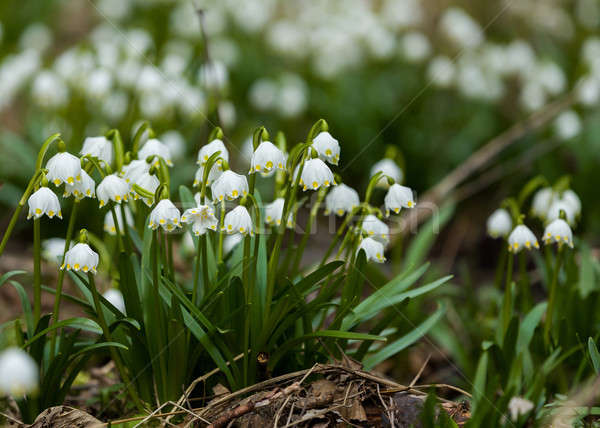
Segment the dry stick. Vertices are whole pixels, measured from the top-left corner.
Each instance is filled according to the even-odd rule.
[[[572,105],[575,101],[574,93],[569,93],[564,97],[548,105],[541,110],[532,114],[526,119],[514,125],[504,132],[492,139],[447,175],[431,189],[427,191],[419,201],[420,206],[428,206],[425,204],[438,204],[463,181],[486,165],[501,152],[529,133],[544,125],[562,111]],[[411,210],[405,215],[408,229],[411,230],[431,215],[433,210]]]
[[[416,375],[411,382],[410,381],[409,387],[413,387],[421,376],[431,357],[431,354],[429,354],[424,363]]]

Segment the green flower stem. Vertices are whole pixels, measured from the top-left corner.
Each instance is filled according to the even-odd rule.
[[[66,270],[61,268],[58,272],[58,276],[55,295],[52,317],[52,324],[55,324],[59,319],[60,304],[62,296],[62,289]],[[79,201],[75,198],[67,230],[63,255],[61,259],[61,267],[64,263],[66,254],[70,246],[72,238],[79,205]],[[54,330],[51,338],[51,354],[55,356],[55,347],[57,334],[57,330]]]
[[[124,247],[122,237],[118,220],[115,209],[115,204],[111,202],[110,209],[115,227],[119,251],[122,252],[124,251]],[[124,223],[125,222],[125,218],[123,218]]]
[[[343,235],[346,228],[351,220],[355,214],[355,210],[353,210],[347,214],[344,220],[338,229],[335,236],[327,250],[321,262],[319,267],[323,266],[327,261],[333,250]]]
[[[111,129],[105,136],[112,141],[115,157],[115,165],[117,171],[121,171],[124,163],[124,145],[119,130],[115,129]]]
[[[563,246],[561,245],[558,250],[555,263],[555,267],[552,275],[551,286],[550,286],[548,303],[544,328],[544,337],[546,345],[549,346],[550,344],[550,334],[552,327],[555,309],[553,308],[556,304],[556,298],[558,282],[558,278],[562,263],[563,257]]]
[[[201,237],[198,237],[196,242],[197,242],[195,259],[194,278],[192,292],[192,302],[195,306],[198,299],[198,289],[200,272],[201,264],[201,245],[200,243]]]
[[[110,353],[112,358],[116,365],[124,384],[139,411],[145,411],[144,406],[136,391],[130,378],[124,366],[119,354],[114,347],[110,347]],[[95,285],[94,274],[88,272],[89,287],[92,294],[95,307],[98,318],[98,322],[103,332],[103,335],[106,341],[112,342],[110,331],[108,327],[100,301],[98,292]]]
[[[40,219],[36,218],[34,221],[34,288],[34,325],[37,325],[39,321],[41,313],[41,252],[40,229]]]
[[[141,138],[146,130],[148,130],[150,138],[154,138],[154,133],[148,121],[144,121],[137,130],[135,135],[133,139],[132,148],[132,153],[135,158],[137,158]]]
[[[209,292],[210,288],[210,284],[209,280],[208,271],[207,253],[208,249],[207,240],[207,235],[205,234],[200,237],[200,241],[202,254],[202,262],[203,284],[205,294]]]
[[[123,226],[124,230],[123,229],[124,239],[124,247],[128,253],[131,253],[132,249],[132,244],[129,231],[129,226],[127,223],[127,219],[125,213],[125,202],[122,202],[119,207],[121,214],[123,222]]]
[[[223,247],[224,233],[222,230],[224,226],[225,208],[225,201],[223,200],[220,204],[220,217],[218,227],[218,232],[219,234],[218,241],[217,258],[218,264],[221,264],[223,260]]]
[[[501,251],[500,259],[496,270],[494,282],[494,288],[500,290],[501,288],[503,276],[506,266],[507,260],[508,254],[509,256],[508,246],[507,242],[503,239],[503,247]]]
[[[505,283],[505,290],[503,303],[502,322],[502,333],[501,337],[503,338],[505,333],[508,329],[511,317],[512,309],[512,297],[511,288],[512,278],[514,263],[514,256],[511,254],[509,254],[508,259],[506,280]]]
[[[327,192],[327,188],[321,188],[317,194],[317,199],[311,208],[308,222],[306,226],[305,232],[302,238],[298,248],[295,254],[295,258],[291,274],[292,277],[298,272],[304,251],[309,237],[310,237],[312,230],[312,226],[315,221],[316,216],[319,208]]]
[[[154,301],[154,308],[157,312],[157,324],[158,330],[156,333],[158,336],[158,352],[162,352],[165,347],[165,334],[163,320],[163,306],[161,300],[159,289],[160,285],[159,275],[160,253],[160,243],[158,230],[153,232],[154,249],[153,254],[153,283],[151,287]],[[165,358],[159,353],[158,357],[161,381],[161,384],[156,387],[162,387],[163,395],[167,390],[167,374]]]
[[[529,278],[527,272],[527,260],[526,253],[522,252],[519,255],[519,283],[521,291],[520,302],[521,310],[523,314],[527,313],[531,308],[532,304],[532,300],[530,288]]]

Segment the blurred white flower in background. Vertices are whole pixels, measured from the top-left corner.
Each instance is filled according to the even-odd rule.
[[[44,107],[53,108],[59,108],[63,106],[67,103],[69,94],[68,88],[58,75],[51,71],[41,71],[35,78],[32,85],[31,92],[33,98],[35,102]]]
[[[402,53],[406,60],[410,62],[420,62],[426,59],[431,53],[431,46],[429,41],[423,33],[414,31],[406,34],[402,39]]]
[[[27,50],[31,49],[36,51],[43,52],[51,46],[53,42],[53,35],[50,29],[42,23],[35,23],[28,26],[21,35],[19,41],[20,48],[23,50]]]
[[[377,187],[388,188],[389,186],[388,181],[386,177],[392,178],[396,183],[400,183],[403,181],[404,175],[402,170],[392,159],[384,158],[373,165],[370,172],[370,177],[374,176],[377,173],[382,171],[383,175],[377,183]]]
[[[494,238],[501,237],[505,237],[511,232],[512,228],[512,220],[510,215],[506,209],[500,208],[495,211],[490,216],[487,221],[487,231],[490,236]]]
[[[164,133],[160,136],[160,140],[167,146],[170,152],[173,159],[179,159],[183,158],[186,152],[186,143],[184,137],[177,130],[171,130]]]
[[[6,396],[11,395],[17,398],[36,391],[38,387],[39,370],[34,360],[24,351],[17,347],[11,347],[0,352],[0,395]]]
[[[120,290],[113,288],[111,288],[103,293],[103,297],[110,303],[118,310],[122,313],[126,314],[125,302],[122,294]]]
[[[446,9],[441,18],[440,23],[441,29],[448,37],[452,41],[460,48],[472,48],[476,47],[482,43],[484,39],[482,29],[478,23],[462,9],[458,7],[451,7]]]
[[[555,119],[554,124],[554,128],[557,135],[560,139],[567,140],[575,137],[581,132],[582,126],[581,119],[575,111],[571,110],[568,110],[563,112]]]
[[[456,68],[453,62],[448,58],[444,56],[439,56],[432,59],[429,63],[427,74],[429,80],[435,85],[439,87],[448,87],[453,83],[456,72]]]
[[[533,403],[526,399],[516,396],[511,398],[508,404],[508,407],[511,418],[513,421],[517,421],[520,415],[523,415],[530,411],[535,407]]]
[[[50,238],[42,241],[42,250],[41,254],[43,258],[52,263],[60,264],[64,251],[65,243],[65,239],[54,237],[56,238]],[[71,242],[70,249],[74,243]]]

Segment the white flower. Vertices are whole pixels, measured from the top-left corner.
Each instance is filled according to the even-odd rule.
[[[511,232],[512,228],[512,220],[510,215],[507,210],[500,208],[494,211],[487,221],[487,228],[488,234],[494,238],[501,236],[505,237]]]
[[[111,211],[108,211],[105,216],[104,221],[104,231],[114,236],[117,231],[114,223],[114,219]],[[115,212],[120,233],[123,234],[124,232],[124,227],[122,215],[120,210],[115,210]],[[127,206],[124,206],[125,216],[126,225],[133,225],[134,221],[133,217],[130,210]]]
[[[282,151],[269,141],[263,141],[261,143],[253,154],[251,160],[251,164],[249,173],[260,172],[267,173],[271,172],[274,168],[281,170],[285,170],[285,157]]]
[[[555,242],[559,244],[566,243],[569,247],[573,248],[573,243],[572,230],[567,222],[559,218],[557,218],[550,223],[545,229],[543,237],[544,244],[548,245],[549,244]]]
[[[150,214],[149,228],[155,230],[161,225],[165,231],[171,231],[180,226],[180,212],[171,201],[167,199],[163,199],[157,203],[155,207]]]
[[[47,179],[52,182],[57,186],[64,182],[69,184],[73,184],[77,181],[81,181],[81,166],[80,159],[73,155],[67,152],[60,152],[47,161],[46,167],[48,170]]]
[[[241,196],[245,196],[248,192],[248,183],[246,177],[229,170],[223,172],[214,182],[211,187],[212,191],[212,196],[214,201],[221,201],[225,199],[229,200],[233,200]]]
[[[516,253],[518,253],[523,247],[529,250],[533,249],[531,247],[538,249],[539,247],[538,241],[533,233],[527,226],[523,225],[517,225],[514,229],[510,234],[508,238],[509,251]]]
[[[153,196],[160,184],[160,180],[154,175],[145,172],[136,180],[135,184],[141,188],[153,194]],[[149,198],[144,196],[142,199],[149,207],[153,205],[154,201],[154,197]],[[139,194],[133,190],[132,192],[134,200],[141,198]]]
[[[15,347],[10,347],[0,353],[0,395],[11,395],[16,398],[37,390],[39,373],[38,368],[35,362],[26,352],[19,348]]]
[[[283,211],[285,200],[282,198],[278,198],[265,206],[265,223],[271,225],[275,225],[279,226],[283,215]],[[293,227],[293,217],[290,212],[288,216],[287,225],[288,229]]]
[[[93,251],[89,245],[84,243],[78,243],[71,248],[65,255],[64,263],[61,267],[61,270],[67,270],[89,272],[96,274],[99,257],[97,253]]]
[[[122,313],[126,315],[126,311],[124,299],[122,293],[118,290],[114,288],[110,288],[105,292],[103,293],[103,297],[117,309]]]
[[[29,210],[27,219],[34,217],[36,220],[45,214],[52,219],[55,215],[62,220],[62,214],[58,198],[53,191],[46,187],[42,187],[32,194],[28,199]]]
[[[133,160],[128,164],[124,166],[120,175],[124,178],[127,183],[135,183],[139,177],[141,177],[144,173],[149,172],[151,165],[144,159],[139,160]]]
[[[546,218],[547,221],[552,221],[560,218],[560,212],[563,211],[565,212],[567,222],[570,224],[574,224],[576,215],[572,205],[561,198],[553,201],[548,210]]]
[[[51,262],[54,263],[60,262],[64,253],[65,243],[65,239],[59,238],[50,238],[42,241],[42,257]]]
[[[95,187],[96,187],[95,182],[88,174],[85,170],[81,169],[81,180],[72,184],[66,183],[65,186],[63,197],[68,197],[74,195],[77,200],[80,200],[86,197],[93,198],[96,196]]]
[[[243,239],[243,235],[242,235],[238,233],[230,235],[229,235],[224,238],[223,245],[223,250],[224,254],[226,254],[232,251]]]
[[[328,215],[332,212],[341,217],[345,213],[349,213],[360,204],[359,196],[356,190],[342,183],[332,189],[325,197],[325,214]]]
[[[111,200],[119,204],[123,201],[128,201],[129,186],[125,180],[115,174],[111,174],[106,176],[98,186],[97,189],[97,197],[99,200],[99,206],[102,207],[108,203]]]
[[[340,153],[340,146],[338,140],[334,138],[329,132],[321,132],[313,139],[312,146],[318,153],[320,158],[327,161],[333,165],[337,165],[339,161]]]
[[[113,158],[113,147],[112,143],[108,139],[103,136],[96,137],[86,137],[83,143],[83,147],[80,152],[81,156],[89,155],[95,157],[109,165],[112,164]]]
[[[178,131],[172,130],[161,135],[161,139],[167,147],[168,147],[173,158],[177,159],[181,158],[185,155],[186,149],[186,145],[185,140],[181,134]]]
[[[429,64],[427,72],[428,78],[434,85],[441,87],[448,87],[453,81],[456,74],[456,67],[450,58],[443,56],[439,56],[432,59]]]
[[[520,415],[523,415],[530,411],[534,408],[534,404],[530,401],[526,399],[516,396],[511,398],[508,404],[508,409],[512,420],[516,421]]]
[[[307,160],[304,165],[299,183],[305,192],[308,189],[317,190],[320,186],[328,187],[331,185],[335,185],[334,177],[332,172],[326,164],[321,159],[317,158]]]
[[[563,192],[561,198],[562,201],[572,206],[573,211],[575,216],[580,215],[582,207],[581,201],[577,194],[571,189],[568,189]]]
[[[207,205],[199,205],[199,206],[186,210],[181,217],[181,221],[184,223],[191,223],[193,232],[197,236],[205,234],[208,228],[214,231],[217,229],[218,221],[214,214],[213,209]]]
[[[357,253],[361,250],[365,251],[367,261],[372,260],[376,262],[381,263],[385,262],[384,249],[384,245],[380,242],[376,240],[369,237],[365,237],[360,243]]]
[[[483,42],[483,32],[479,24],[461,8],[457,7],[448,7],[440,19],[440,26],[443,32],[458,46],[464,48],[474,48]]]
[[[251,217],[247,210],[244,206],[238,206],[232,210],[225,215],[224,224],[222,230],[229,234],[235,233],[248,234],[253,235],[253,225]]]
[[[207,177],[207,181],[206,185],[210,186],[213,182],[221,176],[223,172],[222,169],[218,163],[214,163],[209,172]],[[204,174],[205,164],[201,164],[196,172],[195,177],[193,184],[194,187],[199,186],[202,182]]]
[[[167,146],[157,139],[149,139],[138,152],[138,159],[146,159],[147,157],[156,155],[157,156],[163,158],[168,166],[173,166],[170,150]],[[154,161],[154,165],[158,165],[159,162],[156,158]]]
[[[567,140],[571,139],[575,137],[581,132],[582,126],[581,119],[575,111],[572,110],[568,110],[563,112],[555,119],[554,124],[554,128],[556,133],[560,139]]]
[[[362,228],[368,236],[373,238],[385,244],[389,243],[389,227],[375,216],[370,214],[365,217],[363,221]]]
[[[397,214],[400,212],[401,208],[414,208],[415,204],[413,196],[413,191],[408,187],[400,185],[401,184],[394,183],[389,189],[384,199],[384,201],[386,212],[386,216],[389,216],[389,212],[390,210]]]
[[[229,154],[222,140],[216,139],[203,146],[199,151],[197,160],[197,164],[200,165],[204,164],[213,154],[219,151],[220,152],[219,157],[223,158],[225,161],[229,162]],[[220,159],[216,163],[221,163]]]
[[[546,187],[537,191],[534,196],[532,202],[532,206],[531,211],[533,215],[541,219],[545,219],[551,204],[555,196],[553,189],[550,187]]]
[[[384,158],[373,165],[371,169],[370,176],[373,176],[377,173],[382,171],[383,175],[377,184],[377,187],[388,188],[389,186],[387,181],[386,176],[391,178],[398,183],[402,182],[403,176],[404,176],[403,172],[397,164],[393,160],[386,158]]]

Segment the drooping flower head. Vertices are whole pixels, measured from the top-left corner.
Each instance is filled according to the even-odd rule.
[[[522,225],[517,225],[508,237],[509,251],[516,253],[520,252],[524,248],[531,250],[532,248],[539,249],[539,245],[537,240],[535,236],[531,230],[527,226],[520,224]]]
[[[285,201],[283,198],[278,198],[265,206],[265,223],[269,225],[274,225],[279,226],[281,223]],[[289,213],[286,227],[291,228],[293,227],[293,216]]]
[[[99,206],[102,207],[108,203],[111,200],[116,203],[120,203],[128,200],[128,196],[130,191],[128,183],[122,178],[115,174],[110,174],[105,177],[97,187],[96,191],[99,202]]]
[[[224,225],[222,230],[229,234],[235,233],[239,233],[245,235],[250,234],[252,237],[253,233],[253,225],[252,220],[250,215],[245,207],[240,205],[235,208],[226,214],[224,220]]]
[[[170,200],[166,199],[160,200],[150,214],[149,221],[149,228],[155,230],[160,227],[167,231],[171,231],[176,228],[181,227],[180,222],[180,212]]]
[[[218,139],[215,139],[203,146],[202,146],[198,153],[197,164],[201,165],[208,161],[208,160],[215,152],[220,152],[219,156],[227,162],[229,162],[229,153],[222,140]],[[221,164],[220,159],[216,163]]]
[[[514,396],[510,400],[508,404],[508,409],[512,420],[517,421],[521,415],[525,415],[535,407],[534,403],[528,400],[521,397]]]
[[[154,195],[156,191],[160,184],[160,180],[154,175],[147,172],[139,177],[136,181],[135,184],[144,190]],[[134,200],[140,199],[141,198],[147,206],[151,207],[154,202],[154,197],[142,197],[134,190],[132,190],[132,193]]]
[[[304,192],[309,189],[314,190],[318,190],[321,186],[325,187],[329,187],[332,185],[336,185],[332,171],[329,168],[321,159],[317,158],[307,160],[304,165],[299,183],[303,188]]]
[[[500,208],[494,211],[487,221],[487,230],[489,235],[494,238],[501,237],[499,236],[505,237],[511,232],[512,228],[512,221],[511,217],[509,213],[506,209]]]
[[[208,229],[215,231],[217,229],[218,221],[214,214],[213,208],[207,205],[199,205],[199,206],[192,208],[186,210],[181,217],[181,221],[184,223],[191,223],[193,233],[197,236],[205,234]]]
[[[156,139],[148,139],[139,151],[138,156],[139,159],[145,159],[150,156],[157,156],[163,158],[168,166],[173,166],[170,150],[167,145],[163,144],[160,140]],[[158,165],[158,161],[156,158],[154,161],[154,165]]]
[[[413,191],[408,187],[399,184],[395,183],[391,185],[384,199],[385,206],[386,212],[386,216],[389,216],[389,212],[391,211],[398,214],[402,208],[414,208],[415,204],[413,196]]]
[[[371,169],[370,175],[371,177],[379,172],[383,172],[383,176],[379,180],[376,187],[386,188],[390,187],[388,181],[385,177],[390,177],[397,183],[401,183],[404,175],[401,169],[393,160],[388,158],[384,158],[373,165]]]
[[[389,227],[385,223],[378,219],[375,215],[370,214],[365,217],[363,221],[362,228],[367,235],[380,242],[386,246],[389,241]]]
[[[113,161],[113,146],[110,140],[103,136],[99,136],[95,137],[89,137],[85,138],[80,154],[82,156],[91,155],[89,156],[95,157],[109,165],[111,165]]]
[[[218,163],[214,163],[211,168],[208,174],[207,179],[206,185],[209,186],[217,179],[223,174],[222,168]],[[194,181],[192,186],[196,187],[201,185],[204,178],[204,171],[207,164],[203,164],[197,169]]]
[[[96,189],[95,181],[90,177],[86,171],[82,169],[81,172],[81,180],[77,181],[73,184],[66,183],[63,195],[63,197],[68,197],[74,195],[77,200],[80,200],[86,197],[95,198],[96,194],[95,187]]]
[[[257,172],[268,173],[275,169],[284,170],[285,168],[285,156],[282,151],[269,141],[262,141],[254,152],[251,159],[251,164],[249,173],[253,173]]]
[[[239,197],[244,196],[248,193],[248,183],[246,177],[230,170],[224,171],[211,185],[213,200],[216,202],[225,200],[234,200]]]
[[[325,198],[325,214],[328,215],[334,213],[339,216],[349,213],[360,204],[359,194],[354,189],[342,183],[330,190]]]
[[[51,158],[48,161],[46,165],[48,172],[46,176],[48,180],[58,186],[63,183],[73,184],[77,181],[81,181],[81,162],[79,158],[67,152],[59,152]]]
[[[120,290],[114,288],[110,288],[103,293],[103,297],[117,309],[122,313],[126,315],[126,310],[123,295]]]
[[[568,223],[564,219],[558,218],[549,223],[546,227],[543,236],[543,240],[545,245],[556,243],[560,245],[566,244],[573,249],[573,240],[572,231]]]
[[[243,239],[243,235],[238,233],[234,233],[236,234],[227,235],[224,239],[223,246],[223,250],[225,254],[227,254],[233,250]]]
[[[134,221],[130,210],[128,206],[124,206],[125,218],[125,225],[123,224],[123,220],[121,210],[115,210],[115,213],[120,233],[123,234],[125,230],[124,227],[129,225],[133,225]],[[115,225],[113,216],[111,211],[109,211],[105,214],[104,221],[104,231],[112,235],[116,235],[117,230]]]
[[[569,224],[575,224],[575,214],[573,205],[566,201],[562,199],[555,199],[551,204],[548,210],[546,217],[546,221],[552,221],[560,218],[560,212],[563,211],[565,212],[566,220]]]
[[[334,165],[338,165],[339,160],[340,156],[340,146],[338,140],[333,137],[329,132],[325,131],[319,133],[313,140],[312,146],[318,153],[320,158]]]
[[[34,360],[24,351],[17,347],[10,347],[0,353],[0,395],[10,395],[16,398],[37,390],[38,386],[39,373],[38,368]]]
[[[363,250],[365,253],[367,261],[372,260],[376,262],[381,263],[385,262],[384,250],[384,246],[381,242],[369,237],[365,237],[360,243],[357,253]]]
[[[546,187],[537,191],[534,196],[532,202],[531,211],[533,215],[541,219],[545,219],[547,215],[549,209],[552,202],[555,197],[555,193],[551,187]]]
[[[135,183],[140,176],[145,173],[149,172],[151,165],[147,163],[145,159],[138,160],[133,160],[128,164],[124,166],[120,175],[124,178],[127,183]]]
[[[71,248],[65,255],[64,263],[61,267],[61,270],[82,271],[86,273],[90,272],[96,275],[97,271],[97,266],[99,261],[99,257],[97,253],[93,251],[89,245],[84,243],[78,243]]]
[[[62,220],[62,214],[60,204],[58,198],[53,191],[46,187],[41,187],[37,191],[32,194],[28,199],[29,210],[27,218],[29,219],[33,218],[37,219],[45,215],[52,219],[55,215]]]
[[[561,201],[565,202],[570,205],[576,218],[578,216],[580,216],[582,207],[581,201],[577,194],[571,189],[566,189],[561,196]]]

